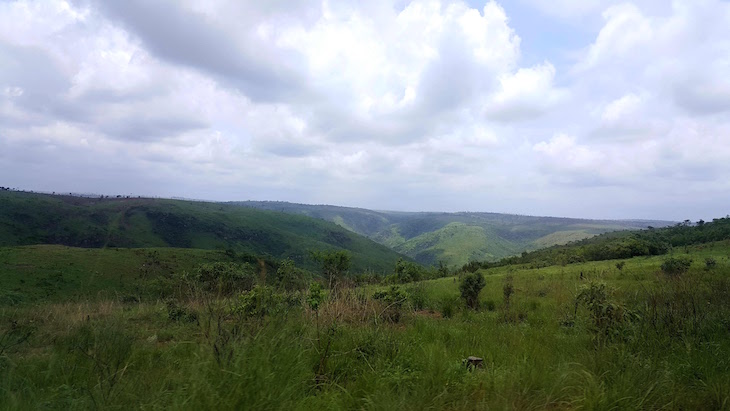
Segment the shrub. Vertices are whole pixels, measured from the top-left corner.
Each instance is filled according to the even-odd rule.
[[[598,282],[592,282],[581,287],[580,291],[575,300],[576,308],[580,305],[585,306],[590,314],[595,341],[598,345],[615,339],[621,335],[623,331],[623,325],[631,318],[632,313],[619,304],[611,300],[611,290],[603,283]]]
[[[373,298],[384,302],[386,306],[381,315],[388,321],[398,323],[401,317],[403,304],[408,300],[408,294],[405,292],[397,285],[392,285],[388,291],[381,291],[374,293]]]
[[[303,290],[306,286],[307,274],[304,270],[297,268],[292,260],[287,258],[280,263],[276,272],[275,283],[278,288],[289,291],[296,290]]]
[[[426,308],[428,304],[428,296],[424,284],[420,283],[412,286],[407,289],[407,292],[409,299],[411,305],[414,310],[422,310]]]
[[[415,281],[419,281],[422,279],[423,275],[421,267],[418,264],[400,259],[397,260],[395,267],[395,274],[397,278],[397,282],[402,284]]]
[[[717,261],[712,257],[709,257],[705,259],[705,267],[708,271],[709,270],[713,268],[717,265]]]
[[[459,287],[462,300],[463,298],[468,308],[474,309],[478,309],[479,305],[479,299],[478,301],[479,294],[486,284],[485,280],[482,274],[478,272],[474,273],[469,273],[463,276]]]
[[[252,265],[247,263],[241,264],[217,262],[215,263],[200,265],[190,277],[196,283],[200,285],[207,291],[215,291],[222,295],[229,295],[239,291],[246,291],[252,289],[256,281],[256,268]]]
[[[234,312],[241,315],[246,319],[255,318],[261,319],[269,315],[280,313],[296,304],[296,299],[294,295],[276,292],[272,287],[257,285],[251,290],[240,295],[233,309]]]
[[[320,306],[324,300],[324,295],[322,285],[318,282],[314,281],[310,283],[309,294],[307,298],[307,302],[310,308],[311,309],[316,312],[318,311]]]
[[[166,306],[167,306],[168,318],[169,320],[177,322],[186,322],[190,323],[194,322],[198,322],[198,315],[195,311],[183,306],[179,305],[176,301],[171,299],[167,301]]]
[[[510,276],[505,277],[503,288],[503,297],[505,310],[509,312],[511,297],[514,293],[513,278],[510,274]]]
[[[691,265],[692,261],[690,258],[682,256],[678,257],[669,257],[665,259],[661,266],[661,270],[666,274],[672,276],[680,275],[688,271]]]
[[[625,264],[625,261],[619,261],[621,262],[617,262],[615,266],[620,271],[624,268]]]
[[[451,318],[457,310],[458,306],[458,297],[444,297],[439,301],[440,305],[440,311],[443,318]]]

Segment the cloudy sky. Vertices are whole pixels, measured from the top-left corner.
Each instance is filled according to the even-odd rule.
[[[730,2],[723,0],[572,0],[434,1],[427,0],[337,1],[140,0],[0,1],[0,185],[32,190],[170,196],[218,200],[277,200],[399,210],[478,211],[602,218],[712,219],[730,213]]]

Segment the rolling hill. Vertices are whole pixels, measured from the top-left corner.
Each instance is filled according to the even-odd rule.
[[[366,236],[412,258],[423,264],[432,264],[442,261],[451,266],[459,266],[471,261],[493,261],[523,252],[584,239],[610,231],[640,229],[648,226],[661,227],[674,223],[666,221],[634,220],[594,220],[548,217],[539,217],[492,213],[463,212],[455,213],[375,211],[366,209],[321,205],[309,205],[280,202],[248,202],[229,203],[249,208],[272,210],[313,217],[333,222],[349,230]]]
[[[0,191],[0,247],[42,244],[53,244],[89,248],[129,248],[170,247],[192,249],[227,250],[275,259],[292,258],[298,265],[311,269],[315,268],[308,254],[309,250],[348,250],[352,252],[352,269],[358,271],[391,272],[397,260],[403,256],[382,245],[333,223],[305,216],[235,206],[229,204],[146,198],[96,198],[52,195],[22,192]]]

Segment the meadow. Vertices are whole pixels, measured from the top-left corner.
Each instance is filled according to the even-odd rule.
[[[330,292],[315,287],[289,292],[271,286],[271,271],[253,290],[241,292],[205,287],[182,274],[178,287],[157,294],[116,291],[119,283],[143,282],[139,277],[111,280],[88,294],[62,289],[49,298],[38,296],[21,301],[5,300],[0,307],[0,409],[433,409],[730,409],[730,241],[687,247],[673,255],[694,260],[687,272],[670,275],[660,269],[667,256],[635,258],[531,268],[526,263],[479,270],[487,283],[479,295],[479,309],[467,309],[459,294],[459,276],[407,284],[346,287]],[[23,277],[26,285],[49,276],[47,272],[27,269]],[[5,267],[16,264],[17,248],[2,249]],[[482,368],[468,368],[462,361],[469,356],[483,357]],[[169,271],[193,272],[192,259]],[[97,257],[98,266],[121,251],[99,250],[112,255]],[[103,269],[111,272],[120,259]]]

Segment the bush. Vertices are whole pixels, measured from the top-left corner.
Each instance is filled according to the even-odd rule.
[[[474,273],[469,273],[463,276],[459,287],[462,299],[464,299],[468,308],[475,309],[479,309],[479,294],[486,284],[485,280],[482,274],[478,272]]]
[[[717,265],[717,261],[713,257],[709,257],[705,259],[705,267],[708,271],[709,270],[713,268]]]
[[[300,290],[304,289],[307,284],[308,275],[305,271],[295,266],[294,262],[290,259],[287,258],[280,263],[276,273],[275,281],[276,287],[287,291]]]
[[[682,256],[680,257],[669,257],[665,259],[661,266],[661,270],[666,274],[672,276],[680,275],[687,272],[691,266],[692,260],[687,257]]]
[[[412,262],[399,259],[396,263],[394,273],[397,278],[397,282],[402,284],[416,281],[420,281],[423,277],[423,273],[421,268],[417,263]]]
[[[412,286],[407,289],[407,293],[412,307],[415,310],[422,310],[427,308],[428,302],[428,296],[425,287],[423,283],[419,283]]]
[[[167,301],[166,306],[167,306],[168,318],[169,320],[177,322],[185,322],[189,323],[198,322],[198,315],[195,311],[183,306],[179,305],[176,301],[171,299]]]
[[[575,300],[576,308],[580,305],[585,306],[589,312],[592,322],[592,329],[596,343],[601,344],[615,339],[621,336],[624,330],[624,325],[634,315],[621,305],[611,300],[611,290],[603,283],[592,282],[581,287],[580,291]]]
[[[241,264],[217,262],[215,263],[200,265],[192,275],[187,277],[203,287],[207,291],[217,292],[222,295],[230,295],[239,291],[246,291],[251,290],[256,283],[256,268],[252,265],[247,263]]]
[[[398,323],[401,317],[403,304],[408,300],[408,294],[402,290],[396,285],[392,285],[388,291],[380,291],[373,294],[373,299],[382,301],[386,304],[386,308],[383,311],[382,316],[388,321]]]
[[[454,296],[455,297],[444,297],[439,301],[440,305],[440,311],[443,318],[451,318],[457,310],[458,306],[458,298]]]
[[[283,312],[298,303],[296,294],[288,294],[276,292],[272,287],[262,286],[257,285],[251,290],[240,295],[237,302],[234,307],[233,311],[247,319],[252,318],[256,318],[261,319],[267,316]]]

